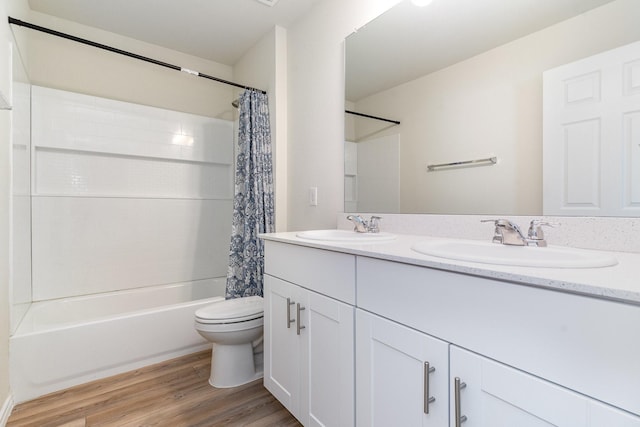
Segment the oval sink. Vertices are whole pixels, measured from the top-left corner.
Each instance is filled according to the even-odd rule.
[[[480,241],[462,240],[437,240],[421,241],[412,246],[412,250],[427,255],[455,260],[491,264],[513,266],[563,268],[592,268],[612,266],[617,264],[617,259],[609,254],[595,251],[556,246],[540,247],[512,246]]]
[[[354,231],[334,229],[328,229],[326,230],[310,230],[296,233],[296,237],[312,240],[326,241],[351,242],[357,243],[368,242],[387,241],[396,239],[397,235],[385,232],[373,233],[359,233]]]

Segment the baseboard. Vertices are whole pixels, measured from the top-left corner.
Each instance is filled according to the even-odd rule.
[[[1,409],[0,410],[0,427],[5,427],[7,423],[14,406],[14,403],[13,396],[10,394],[6,399]]]

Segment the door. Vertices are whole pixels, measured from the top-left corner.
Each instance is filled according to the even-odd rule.
[[[544,72],[543,80],[543,214],[550,215],[637,216],[640,212],[640,42],[630,44]]]
[[[354,408],[354,384],[355,380],[354,367],[354,307],[310,291],[306,291],[307,295],[301,334],[303,348],[301,360],[302,364],[307,367],[307,372],[302,381],[303,396],[302,401],[302,412],[307,419],[302,422],[308,426],[353,426],[355,421]]]
[[[401,426],[405,427],[418,426],[446,426],[448,422],[448,343],[361,310],[356,310],[356,420],[358,426]]]
[[[299,336],[297,332],[296,305],[300,303],[301,291],[299,287],[269,275],[264,275],[264,386],[298,419],[300,415],[300,387],[301,369]]]
[[[514,427],[540,427],[544,426],[573,427],[592,427],[611,426],[640,427],[640,418],[616,409],[579,394],[523,372],[451,345],[450,352],[451,427]]]

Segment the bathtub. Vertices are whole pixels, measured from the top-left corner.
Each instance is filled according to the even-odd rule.
[[[194,312],[199,308],[224,298],[225,278],[218,278],[191,282],[32,303],[10,341],[10,379],[14,400],[18,403],[79,384],[131,370],[179,356],[206,349],[211,346],[194,330]]]

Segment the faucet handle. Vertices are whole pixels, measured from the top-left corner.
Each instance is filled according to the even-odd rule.
[[[558,223],[554,223],[539,219],[535,219],[530,222],[530,225],[528,231],[528,238],[534,240],[545,240],[544,233],[542,227],[545,226],[553,227],[559,225]]]
[[[515,223],[507,219],[492,219],[488,220],[481,220],[481,222],[493,222],[495,226],[492,242],[501,244],[518,245],[523,245],[525,240],[525,239],[519,226]]]
[[[519,228],[516,224],[511,221],[507,219],[487,219],[483,220],[480,220],[480,222],[493,222],[496,227],[503,227],[512,228],[516,229]]]
[[[500,228],[505,228],[512,231],[515,231],[521,235],[522,235],[520,228],[517,224],[507,219],[489,219],[485,220],[480,220],[480,222],[493,222],[497,230]]]
[[[375,216],[371,216],[371,217],[368,223],[368,231],[371,233],[379,233],[380,229],[379,228],[379,222],[382,218],[383,217],[373,215]]]
[[[354,231],[357,232],[363,233],[368,231],[369,225],[367,221],[363,219],[361,215],[347,215],[347,220],[351,221],[354,225]]]
[[[501,244],[503,243],[503,237],[502,233],[500,229],[502,227],[504,228],[507,224],[504,222],[508,220],[500,219],[486,219],[484,220],[480,220],[480,222],[487,223],[485,222],[490,222],[494,223],[495,228],[494,231],[494,235],[491,242]]]

